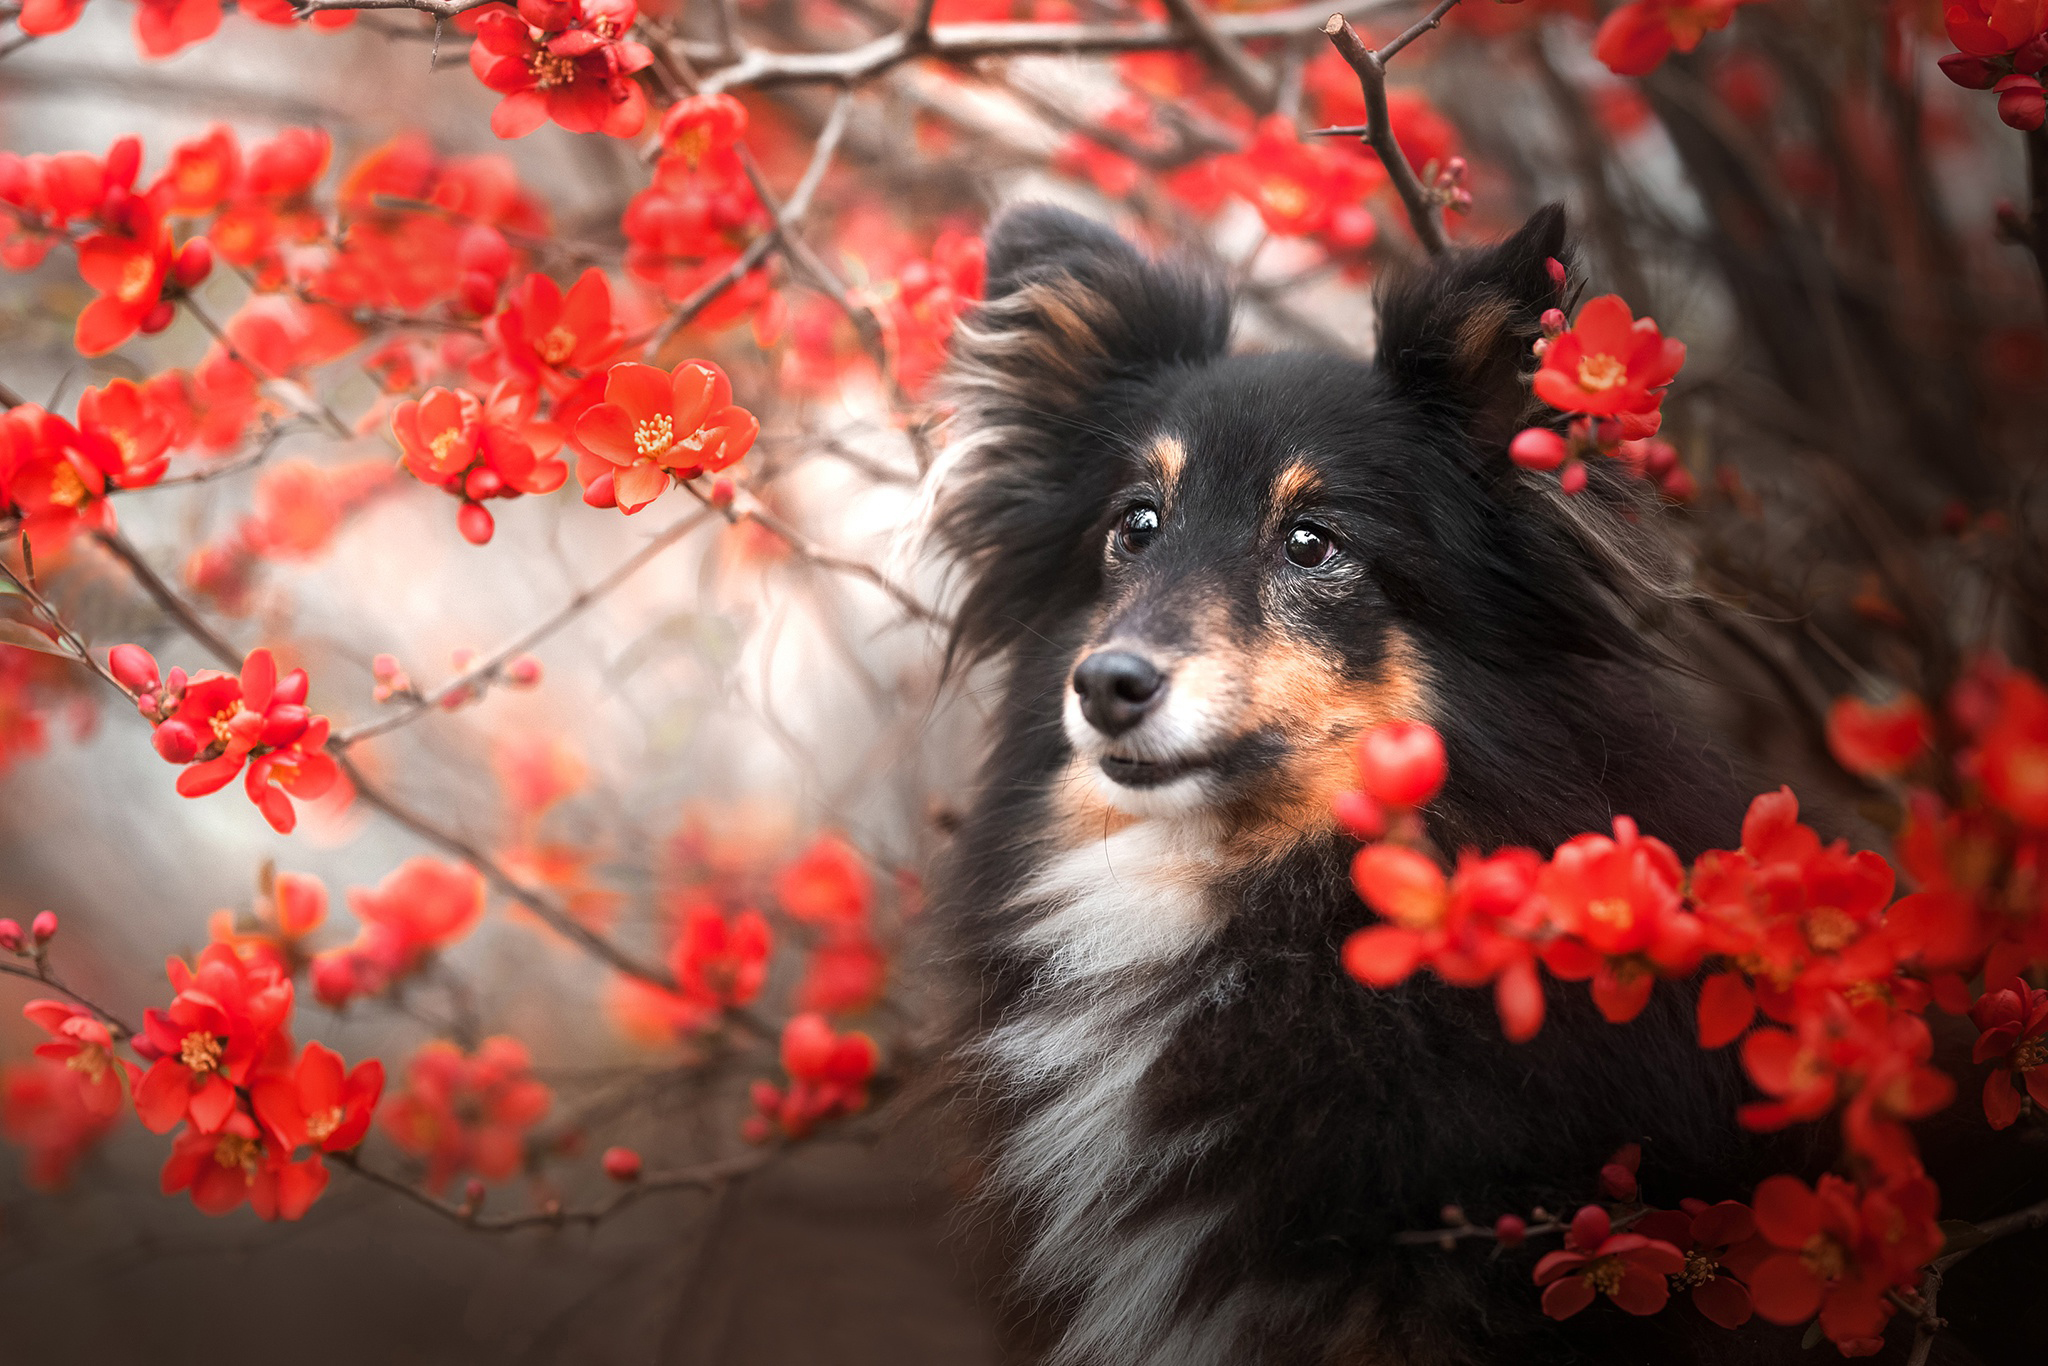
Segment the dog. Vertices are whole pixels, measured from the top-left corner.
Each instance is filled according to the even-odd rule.
[[[1549,207],[1497,246],[1456,250],[1381,287],[1375,361],[1330,354],[1232,354],[1227,292],[1204,272],[1149,259],[1108,228],[1048,205],[1009,209],[989,232],[987,298],[957,331],[947,384],[955,428],[937,468],[931,526],[960,571],[953,657],[1000,671],[991,749],[934,902],[964,1003],[954,1052],[987,1148],[982,1187],[1013,1242],[1020,1299],[1053,1366],[1761,1360],[1798,1355],[1797,1330],[1713,1328],[1686,1306],[1635,1319],[1604,1303],[1564,1324],[1541,1316],[1527,1255],[1401,1244],[1396,1234],[1439,1227],[1451,1203],[1482,1219],[1593,1200],[1597,1169],[1623,1143],[1642,1143],[1644,1182],[1665,1197],[1743,1198],[1763,1174],[1815,1167],[1810,1135],[1747,1135],[1733,1119],[1747,1092],[1731,1050],[1700,1050],[1687,988],[1664,985],[1629,1026],[1601,1021],[1582,987],[1548,986],[1548,1022],[1532,1043],[1505,1043],[1489,996],[1417,976],[1395,990],[1367,991],[1340,969],[1341,942],[1370,918],[1346,875],[1357,842],[1333,822],[1332,797],[1355,784],[1351,742],[1376,722],[1421,719],[1443,734],[1450,779],[1425,816],[1438,848],[1549,847],[1627,813],[1686,856],[1736,844],[1749,786],[1692,728],[1641,622],[1680,582],[1641,482],[1602,467],[1577,497],[1506,459],[1507,441],[1532,418],[1526,380],[1543,312],[1562,303],[1553,263],[1571,261],[1563,210]]]

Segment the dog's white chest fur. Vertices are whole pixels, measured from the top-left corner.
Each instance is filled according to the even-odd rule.
[[[1203,946],[1223,913],[1212,891],[1218,870],[1209,826],[1195,819],[1153,819],[1053,857],[1018,899],[1036,914],[1017,935],[1019,946],[1045,957],[1032,987],[1012,1013],[981,1042],[983,1058],[998,1085],[1027,1102],[1026,1117],[1008,1136],[991,1173],[999,1189],[1035,1214],[1035,1236],[1021,1274],[1038,1287],[1072,1298],[1077,1312],[1054,1360],[1063,1363],[1208,1363],[1229,1350],[1231,1302],[1194,1322],[1175,1312],[1175,1301],[1202,1240],[1223,1219],[1223,1210],[1193,1208],[1134,1224],[1125,1217],[1220,1135],[1207,1128],[1171,1134],[1140,1131],[1141,1083],[1187,1016],[1212,990],[1228,990],[1227,979],[1190,990],[1187,974],[1160,971]]]

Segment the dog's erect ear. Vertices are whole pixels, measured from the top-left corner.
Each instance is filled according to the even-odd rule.
[[[1198,361],[1221,353],[1228,339],[1229,311],[1226,299],[1211,281],[1175,268],[1151,263],[1114,230],[1065,209],[1034,203],[1002,213],[987,239],[987,299],[963,324],[955,343],[954,380],[957,398],[982,410],[974,415],[983,420],[1009,404],[1041,414],[1069,412],[1105,384],[1171,364]]]
[[[987,238],[987,298],[956,329],[944,394],[957,408],[947,447],[930,478],[935,500],[932,528],[967,571],[969,589],[957,615],[955,646],[968,657],[998,649],[1035,611],[1045,611],[1047,590],[1067,571],[1073,539],[1098,518],[1120,467],[1105,448],[1105,433],[1132,426],[1123,396],[1152,375],[1222,355],[1228,340],[1231,312],[1223,289],[1199,273],[1148,260],[1113,230],[1074,213],[1045,204],[1007,210],[994,224]]]
[[[1569,266],[1566,214],[1561,204],[1539,209],[1520,230],[1495,246],[1456,250],[1419,267],[1388,276],[1378,296],[1378,364],[1394,385],[1412,400],[1459,420],[1483,451],[1502,447],[1523,426],[1530,399],[1524,377],[1537,363],[1530,347],[1540,334],[1541,313],[1564,302],[1549,263],[1554,259]]]

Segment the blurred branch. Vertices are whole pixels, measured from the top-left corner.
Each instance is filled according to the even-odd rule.
[[[49,972],[46,960],[39,952],[33,969],[10,963],[0,962],[0,974],[35,982],[66,997],[89,1010],[104,1023],[117,1038],[135,1037],[139,1032],[114,1014],[79,992],[63,983]]]
[[[192,638],[206,649],[223,669],[232,673],[242,668],[243,654],[215,630],[175,593],[118,530],[94,531],[94,539],[121,561],[148,597]]]
[[[93,656],[85,642],[68,625],[32,584],[19,575],[0,556],[0,572],[59,636],[77,661],[84,664],[127,697],[132,697],[127,688],[102,664]]]
[[[2025,244],[2033,258],[2042,280],[2044,291],[2048,291],[2048,128],[2036,128],[2024,134],[2027,158],[2029,206]]]
[[[1367,128],[1361,140],[1376,152],[1399,194],[1415,234],[1430,255],[1440,255],[1448,248],[1439,207],[1433,195],[1422,185],[1393,134],[1387,108],[1385,63],[1425,32],[1435,29],[1459,0],[1441,0],[1431,12],[1378,51],[1369,49],[1343,14],[1332,14],[1321,30],[1358,76],[1367,111]]]
[[[506,664],[559,630],[631,578],[671,546],[709,520],[710,512],[701,511],[673,522],[597,582],[573,595],[564,605],[469,668],[445,681],[430,693],[413,696],[388,715],[335,734],[330,744],[343,749],[397,729],[467,692],[480,692],[495,682]]]
[[[715,1192],[765,1167],[784,1150],[777,1148],[766,1148],[665,1173],[646,1173],[599,1205],[579,1210],[555,1210],[516,1215],[483,1216],[466,1207],[451,1204],[410,1183],[364,1164],[357,1152],[327,1154],[330,1159],[369,1182],[400,1195],[463,1226],[481,1232],[499,1233],[537,1227],[561,1227],[574,1223],[594,1226],[652,1193],[688,1189]]]
[[[1214,20],[1196,0],[1164,0],[1165,7],[1175,26],[1184,30],[1188,39],[1227,86],[1254,112],[1265,115],[1276,108],[1276,83],[1271,75],[1236,42],[1218,30]]]
[[[794,556],[806,563],[863,579],[881,590],[914,618],[941,627],[950,627],[950,620],[889,579],[871,564],[826,550],[783,520],[753,502],[742,508],[737,502],[719,509],[711,503],[707,495],[693,484],[685,484],[685,488],[708,507],[715,507],[732,525],[746,520],[755,522],[785,542]]]

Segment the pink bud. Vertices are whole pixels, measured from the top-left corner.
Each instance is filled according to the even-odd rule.
[[[709,496],[709,500],[713,507],[723,510],[732,506],[736,498],[737,490],[733,480],[724,476],[715,477]]]
[[[214,264],[214,252],[209,240],[203,236],[190,239],[178,252],[172,270],[172,276],[177,285],[188,290],[197,286],[209,276]]]
[[[1554,287],[1561,291],[1565,286],[1567,279],[1566,267],[1555,257],[1546,258],[1546,269]]]
[[[1509,452],[1511,462],[1523,468],[1541,471],[1555,469],[1565,461],[1568,451],[1566,441],[1556,432],[1548,428],[1533,427],[1522,430],[1511,442]]]
[[[154,334],[162,331],[170,325],[175,316],[175,309],[171,301],[160,298],[157,302],[144,316],[139,325],[139,330],[145,334]]]
[[[46,910],[37,914],[32,921],[31,932],[36,944],[41,945],[46,943],[54,937],[58,929],[58,919],[54,912]]]
[[[1566,495],[1575,495],[1585,488],[1588,479],[1587,468],[1582,461],[1574,461],[1565,468],[1560,476],[1560,488]]]
[[[1467,173],[1468,165],[1466,159],[1461,156],[1453,156],[1448,159],[1445,168],[1446,174],[1454,181],[1461,179]]]
[[[20,952],[24,942],[22,927],[12,918],[0,919],[0,948],[10,952]]]
[[[602,1156],[603,1169],[610,1178],[621,1183],[630,1183],[638,1180],[642,1171],[642,1159],[636,1151],[628,1147],[614,1146],[606,1150]]]
[[[539,685],[543,673],[541,663],[531,655],[522,654],[509,661],[504,672],[505,680],[509,686],[520,689],[529,689]]]
[[[2021,131],[2031,131],[2041,128],[2048,119],[2048,104],[2039,81],[2035,77],[2015,74],[2002,79],[1993,87],[1998,93],[1998,116],[2007,125]]]
[[[174,764],[185,764],[196,758],[201,748],[198,735],[185,721],[169,720],[156,727],[152,736],[153,746],[162,758]]]
[[[137,645],[121,644],[109,651],[108,669],[123,686],[136,693],[154,692],[159,686],[160,681],[157,663],[148,651]]]
[[[317,955],[311,964],[310,975],[316,997],[324,1004],[332,1008],[340,1008],[362,989],[360,980],[353,958],[343,951]]]
[[[395,680],[404,674],[402,668],[394,655],[383,653],[375,656],[372,662],[373,677],[382,683]]]
[[[177,694],[182,692],[188,680],[187,675],[181,667],[173,666],[165,677],[164,691],[168,694]]]
[[[487,1188],[481,1178],[473,1177],[466,1182],[464,1190],[464,1200],[466,1205],[473,1210],[480,1207],[486,1198]]]
[[[463,490],[468,499],[478,501],[493,497],[505,491],[507,486],[496,471],[480,464],[468,471],[464,479]]]
[[[1555,337],[1562,334],[1567,328],[1567,321],[1562,311],[1556,308],[1549,308],[1542,313],[1539,320],[1543,334],[1547,337]]]
[[[500,281],[509,274],[513,264],[512,252],[504,237],[496,228],[483,224],[475,224],[464,230],[456,248],[456,264],[462,270]]]
[[[1527,1226],[1523,1218],[1510,1214],[1499,1217],[1493,1229],[1497,1240],[1502,1247],[1512,1249],[1521,1246],[1526,1236]]]
[[[159,698],[157,693],[153,692],[138,693],[135,699],[137,710],[143,717],[154,721],[160,713]]]
[[[494,520],[489,510],[477,503],[466,501],[458,512],[457,525],[460,534],[473,545],[482,545],[491,541],[495,527]]]
[[[595,508],[613,508],[617,506],[613,474],[607,471],[597,475],[585,486],[582,497],[586,504]]]

